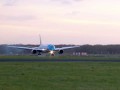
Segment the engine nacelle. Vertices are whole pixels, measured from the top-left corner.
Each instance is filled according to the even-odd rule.
[[[59,52],[59,54],[63,54],[64,51],[63,50],[59,50],[58,54]]]
[[[37,52],[37,50],[32,50],[32,54],[36,54]]]

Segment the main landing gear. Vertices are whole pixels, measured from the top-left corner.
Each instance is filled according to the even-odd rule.
[[[40,51],[38,54],[39,55],[41,55]]]

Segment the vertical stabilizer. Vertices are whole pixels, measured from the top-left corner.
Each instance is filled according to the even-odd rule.
[[[42,44],[41,35],[39,35],[40,43],[40,47]]]

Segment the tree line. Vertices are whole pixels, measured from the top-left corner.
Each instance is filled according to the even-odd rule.
[[[82,52],[85,52],[89,54],[120,54],[120,45],[81,45],[80,47],[72,49],[66,50],[65,53]],[[1,56],[3,54],[29,54],[32,53],[28,50],[26,50],[11,48],[7,47],[7,45],[0,45],[0,52]],[[39,46],[37,45],[16,45],[18,46],[33,47]],[[60,47],[71,46],[73,45],[56,45],[56,47]]]
[[[82,45],[81,47],[76,49],[76,52],[87,52],[89,54],[120,54],[120,45]]]

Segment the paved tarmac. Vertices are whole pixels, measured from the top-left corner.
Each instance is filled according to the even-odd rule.
[[[28,59],[30,60],[26,59],[0,59],[0,62],[120,62],[120,60],[83,60],[69,59],[62,59],[64,60],[60,59],[61,60],[58,59],[54,60],[56,59],[50,60],[52,59]]]

